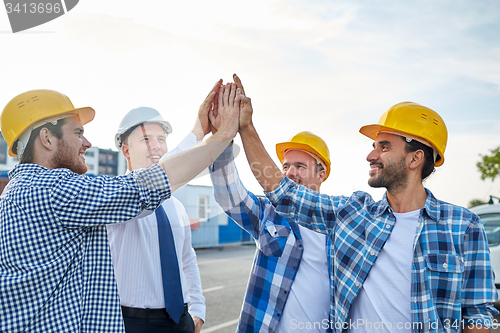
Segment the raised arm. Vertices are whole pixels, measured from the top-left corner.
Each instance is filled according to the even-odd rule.
[[[233,78],[237,86],[244,93],[241,97],[239,131],[247,159],[254,175],[259,183],[266,192],[270,192],[276,189],[284,176],[280,169],[274,162],[266,150],[253,124],[252,119],[253,111],[250,98],[246,97],[240,80],[238,76],[234,73]]]
[[[241,91],[237,88],[235,84],[228,84],[219,88],[218,111],[218,116],[220,117],[221,125],[216,134],[189,150],[167,158],[159,163],[169,178],[172,191],[174,191],[188,182],[211,164],[224,150],[229,144],[238,131],[240,100]],[[200,108],[204,111],[202,114],[206,114],[208,125],[208,113],[212,107],[216,93],[213,88]]]
[[[209,168],[214,190],[214,196],[216,201],[231,219],[232,219],[241,227],[255,238],[259,238],[259,229],[261,220],[265,210],[272,207],[269,201],[264,198],[259,198],[245,188],[240,179],[234,162],[233,147],[229,146]]]

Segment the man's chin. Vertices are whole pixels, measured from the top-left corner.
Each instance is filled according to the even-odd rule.
[[[85,174],[88,170],[88,165],[84,164],[82,165],[81,165],[77,167],[73,168],[73,170],[72,171],[80,175],[81,175]]]
[[[381,183],[377,181],[379,179],[375,178],[370,178],[368,181],[368,185],[373,188],[379,188],[384,187]]]

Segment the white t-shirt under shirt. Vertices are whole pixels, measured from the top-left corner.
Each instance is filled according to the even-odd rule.
[[[347,323],[356,323],[350,326],[349,332],[363,333],[382,332],[411,332],[411,306],[410,302],[411,284],[411,271],[413,259],[413,246],[420,210],[406,213],[394,213],[396,220],[393,230],[370,271],[357,297],[352,304]]]
[[[330,287],[327,257],[326,250],[326,236],[301,226],[299,227],[304,249],[301,261],[296,276],[294,280],[280,320],[275,333],[300,332],[325,332],[329,324],[330,296]]]

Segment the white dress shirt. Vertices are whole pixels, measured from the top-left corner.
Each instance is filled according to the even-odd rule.
[[[123,306],[138,308],[165,308],[159,249],[157,221],[153,211],[144,211],[141,215],[124,223],[106,226],[107,228],[120,299]],[[200,275],[196,260],[196,255],[191,243],[191,233],[189,219],[184,207],[181,202],[172,197],[163,202],[162,205],[169,219],[172,229],[178,261],[184,302],[189,304],[189,311],[191,315],[205,320],[205,300],[203,296]],[[195,135],[190,133],[168,156],[187,149],[197,144]]]

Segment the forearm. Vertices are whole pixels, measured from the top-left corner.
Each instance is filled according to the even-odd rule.
[[[259,199],[245,188],[240,179],[233,158],[232,147],[228,147],[219,157],[210,168],[210,173],[214,190],[214,196],[216,201],[231,219],[237,224],[254,237],[257,237],[259,229],[259,221],[261,217],[261,205]]]
[[[189,150],[167,158],[159,163],[167,175],[170,182],[172,192],[181,187],[195,177],[212,163],[224,150],[233,138],[218,132],[213,136]]]
[[[284,176],[280,169],[276,165],[266,150],[253,124],[250,124],[244,128],[240,128],[240,134],[247,159],[253,173],[259,183],[266,192],[270,192],[276,189]]]

